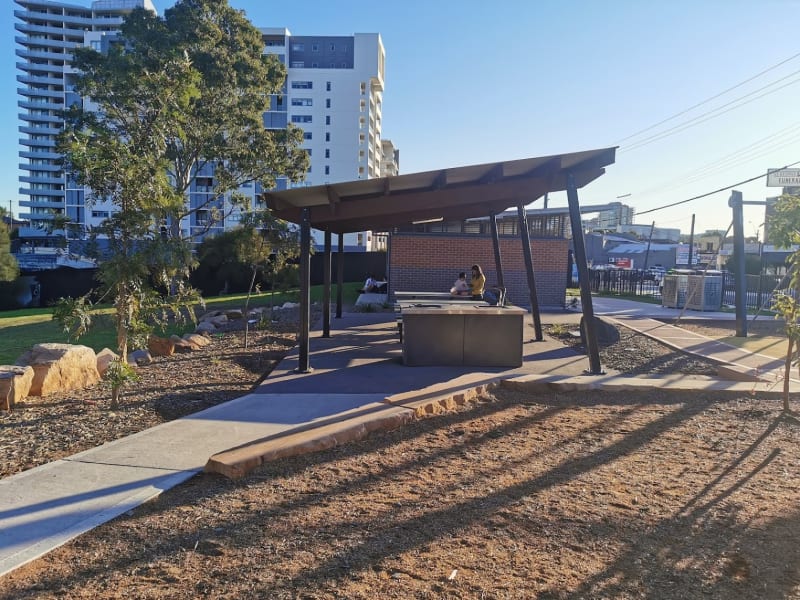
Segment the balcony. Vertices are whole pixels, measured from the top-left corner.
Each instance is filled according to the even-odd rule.
[[[28,159],[42,159],[55,161],[59,160],[64,157],[60,153],[52,151],[38,152],[22,151],[17,155],[21,158]]]
[[[62,98],[65,95],[63,91],[50,90],[46,90],[36,89],[27,87],[25,88],[17,88],[17,93],[20,95],[30,97]]]

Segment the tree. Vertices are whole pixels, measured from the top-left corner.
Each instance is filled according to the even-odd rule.
[[[287,269],[296,272],[297,268],[296,261],[300,254],[299,230],[285,221],[275,218],[269,210],[249,212],[243,217],[240,227],[214,237],[211,243],[204,243],[199,253],[200,262],[212,261],[219,264],[221,260],[227,262],[229,267],[237,265],[246,266],[249,271],[249,278],[243,314],[245,319],[245,347],[247,347],[249,330],[247,319],[251,297],[256,288],[257,277],[260,273],[273,290],[280,275],[285,273]]]
[[[15,257],[11,254],[10,245],[10,229],[3,220],[8,214],[4,209],[0,208],[0,282],[10,282],[15,280],[19,275],[19,267]]]
[[[790,271],[789,292],[777,294],[773,307],[784,320],[784,326],[788,341],[787,353],[785,359],[785,367],[783,393],[783,409],[789,412],[789,383],[792,364],[798,364],[800,357],[800,301],[800,249],[796,249],[787,259]],[[800,245],[800,196],[782,195],[775,204],[775,213],[770,222],[770,239],[777,247],[790,248]]]
[[[276,175],[284,175],[295,181],[302,179],[308,167],[308,155],[301,147],[303,131],[290,125],[285,131],[264,129],[263,114],[269,110],[272,95],[280,94],[286,78],[285,66],[274,55],[264,55],[261,33],[246,18],[243,12],[229,7],[227,0],[180,0],[161,17],[143,9],[134,10],[120,28],[128,50],[121,56],[134,73],[158,73],[175,61],[186,61],[195,77],[192,97],[173,117],[172,127],[165,133],[163,155],[174,191],[181,199],[185,197],[196,174],[212,166],[214,170],[213,192],[205,202],[171,204],[165,215],[171,237],[181,237],[181,219],[205,210],[207,228],[219,223],[226,216],[223,197],[245,183],[258,182],[265,190],[274,187]],[[82,48],[76,55],[75,65],[84,72],[82,90],[102,106],[114,105],[120,91],[117,62]],[[232,210],[238,196],[234,195],[227,211]]]
[[[269,94],[281,90],[286,72],[277,59],[264,56],[260,32],[224,0],[181,0],[161,18],[145,9],[135,9],[121,26],[121,41],[102,54],[88,47],[76,49],[73,64],[78,70],[76,90],[91,102],[68,110],[58,148],[65,156],[65,169],[76,174],[78,182],[92,189],[89,203],[100,199],[113,203],[115,211],[99,229],[110,241],[110,256],[100,264],[99,278],[114,300],[118,349],[124,362],[130,340],[140,344],[154,321],[181,314],[199,298],[185,283],[193,263],[188,240],[180,237],[180,219],[193,211],[209,209],[207,204],[189,206],[185,196],[193,176],[209,162],[215,165],[215,199],[249,180],[271,188],[278,173],[298,180],[306,170],[309,157],[299,148],[303,133],[293,128],[280,132],[264,130],[262,115],[269,107]]]

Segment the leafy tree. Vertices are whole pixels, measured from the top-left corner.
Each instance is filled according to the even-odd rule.
[[[789,411],[789,385],[791,366],[800,361],[800,284],[800,249],[792,253],[787,260],[790,271],[789,292],[778,294],[774,302],[773,308],[784,320],[785,332],[788,339],[788,346],[785,361],[785,368],[783,392],[783,407],[785,411]],[[789,248],[800,245],[800,196],[782,195],[775,204],[775,213],[770,222],[770,238],[777,247]]]
[[[266,130],[262,116],[270,107],[271,96],[281,93],[287,72],[277,57],[264,54],[261,33],[246,18],[242,11],[231,8],[226,0],[180,0],[161,17],[143,9],[135,9],[120,27],[127,50],[106,57],[87,49],[79,49],[74,63],[83,73],[81,90],[103,107],[116,105],[121,91],[125,91],[132,82],[129,76],[119,76],[120,67],[131,74],[147,75],[162,72],[167,65],[185,61],[194,77],[191,97],[173,113],[169,129],[164,131],[163,148],[159,148],[176,195],[184,198],[196,173],[208,166],[214,167],[213,194],[199,204],[173,203],[164,214],[171,237],[181,237],[181,219],[201,211],[207,213],[206,228],[218,224],[225,218],[223,197],[245,183],[258,182],[266,189],[274,186],[277,174],[300,180],[309,166],[307,153],[299,147],[302,142],[302,130],[291,126],[285,130]],[[235,193],[227,204],[229,212],[236,206],[238,198]]]
[[[273,290],[281,276],[285,276],[287,271],[297,272],[296,260],[300,253],[299,230],[285,221],[275,218],[269,210],[255,212],[248,212],[243,216],[240,227],[214,237],[211,243],[202,245],[199,255],[201,264],[209,260],[219,263],[221,258],[229,266],[246,266],[249,272],[249,278],[243,314],[245,318],[245,347],[247,347],[249,330],[247,318],[251,296],[256,289],[257,278],[260,273],[265,281]]]
[[[1,220],[9,214],[4,209],[0,208],[0,282],[7,282],[14,281],[19,275],[19,269],[18,264],[15,258],[11,253],[10,246],[10,240],[9,227]]]
[[[193,265],[188,241],[180,236],[180,220],[195,211],[216,206],[216,198],[251,180],[271,188],[277,173],[300,179],[309,163],[306,153],[299,148],[303,132],[293,128],[280,132],[264,130],[262,116],[269,107],[270,94],[281,90],[286,72],[278,60],[264,55],[260,32],[224,0],[181,0],[161,17],[143,9],[135,9],[121,26],[121,40],[102,55],[89,47],[76,49],[73,65],[78,69],[77,91],[92,102],[72,108],[66,115],[64,131],[59,139],[59,149],[65,156],[66,169],[77,174],[78,182],[92,189],[91,201],[104,200],[116,208],[99,229],[110,241],[110,256],[100,265],[99,278],[114,300],[118,349],[124,362],[129,342],[140,344],[154,323],[181,314],[199,297],[184,284]],[[215,165],[215,199],[204,205],[188,207],[185,195],[194,175],[208,163]]]

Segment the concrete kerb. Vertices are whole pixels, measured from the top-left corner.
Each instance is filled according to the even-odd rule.
[[[265,463],[283,458],[325,450],[365,438],[373,432],[394,430],[415,420],[448,412],[474,401],[499,386],[531,393],[582,391],[630,391],[656,388],[671,391],[728,392],[734,394],[766,393],[778,397],[781,393],[763,383],[719,380],[710,378],[689,378],[679,375],[656,378],[635,378],[612,376],[599,377],[591,376],[568,377],[533,375],[529,374],[505,379],[501,378],[457,391],[431,395],[423,398],[414,398],[411,392],[385,398],[382,409],[363,413],[318,427],[309,427],[249,444],[213,455],[206,464],[205,472],[220,474],[233,479],[241,478]]]
[[[774,379],[765,378],[754,368],[727,362],[716,358],[712,355],[701,355],[698,353],[692,352],[678,345],[673,343],[667,338],[655,336],[646,330],[636,328],[627,322],[629,319],[617,319],[610,315],[603,315],[603,317],[644,336],[654,340],[676,351],[689,355],[701,356],[710,362],[715,363],[718,375],[726,380],[730,380],[746,382],[769,382],[774,383]],[[712,342],[712,338],[699,334],[694,335]],[[676,327],[667,323],[663,323],[663,327]]]

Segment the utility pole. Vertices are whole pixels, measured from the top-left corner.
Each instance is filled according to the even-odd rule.
[[[735,270],[736,324],[736,337],[747,337],[746,298],[746,292],[747,288],[746,281],[744,245],[743,208],[742,192],[733,190],[729,199],[729,205],[732,209],[733,215],[734,246],[733,252],[736,259]]]
[[[691,269],[693,268],[693,243],[695,223],[695,214],[692,214],[690,233],[689,241],[688,258],[688,268]]]

